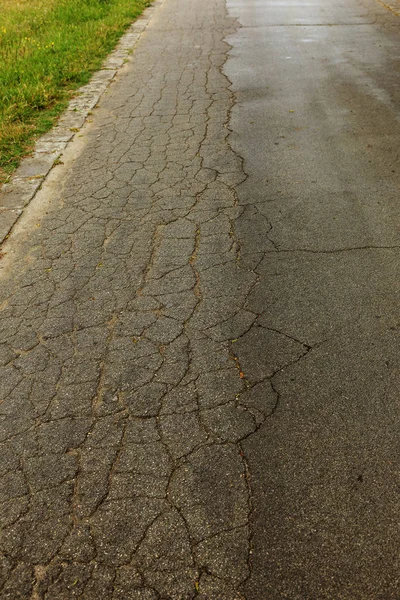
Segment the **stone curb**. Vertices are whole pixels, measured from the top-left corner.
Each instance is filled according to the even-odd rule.
[[[95,107],[115,76],[127,60],[143,32],[147,27],[153,14],[163,0],[155,0],[150,7],[146,8],[121,38],[115,49],[108,56],[104,62],[101,69],[94,74],[88,83],[77,90],[76,95],[62,114],[56,126],[37,140],[32,156],[22,160],[19,166],[9,181],[0,188],[0,245],[5,241],[27,205],[31,202],[52,168],[60,158],[67,145],[73,140],[76,134],[84,124],[91,110]]]

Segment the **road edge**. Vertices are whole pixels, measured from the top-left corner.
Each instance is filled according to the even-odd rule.
[[[56,125],[36,141],[32,155],[23,159],[9,181],[0,187],[0,247],[8,238],[24,211],[39,191],[53,167],[59,163],[62,155],[67,147],[74,139],[109,86],[126,62],[132,59],[132,53],[142,34],[146,30],[155,11],[160,7],[164,0],[154,0],[130,26],[120,39],[116,47],[107,57],[103,63],[101,69],[95,72],[88,83],[77,90],[76,94],[60,117]]]

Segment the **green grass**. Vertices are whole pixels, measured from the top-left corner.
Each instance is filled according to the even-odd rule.
[[[5,181],[19,163],[20,159],[32,149],[35,139],[50,128],[73,95],[76,89],[87,82],[93,72],[99,69],[106,55],[112,50],[120,36],[149,3],[149,0],[0,0],[0,183]]]

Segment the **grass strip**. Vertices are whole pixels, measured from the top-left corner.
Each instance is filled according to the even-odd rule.
[[[18,165],[21,158],[30,152],[37,137],[50,129],[77,89],[87,83],[94,71],[98,70],[107,54],[114,48],[120,36],[149,3],[149,0],[0,0],[0,183],[4,182]]]

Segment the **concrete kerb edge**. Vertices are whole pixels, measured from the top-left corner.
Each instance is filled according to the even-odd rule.
[[[87,119],[91,110],[95,107],[115,76],[129,58],[142,33],[147,27],[156,9],[162,4],[164,0],[155,0],[132,24],[121,38],[116,47],[105,60],[101,69],[94,74],[88,83],[77,90],[76,95],[62,114],[56,126],[37,140],[32,155],[22,160],[19,166],[9,181],[0,188],[0,246],[5,242],[26,207],[35,196],[53,167],[60,159],[67,146],[74,138]]]

